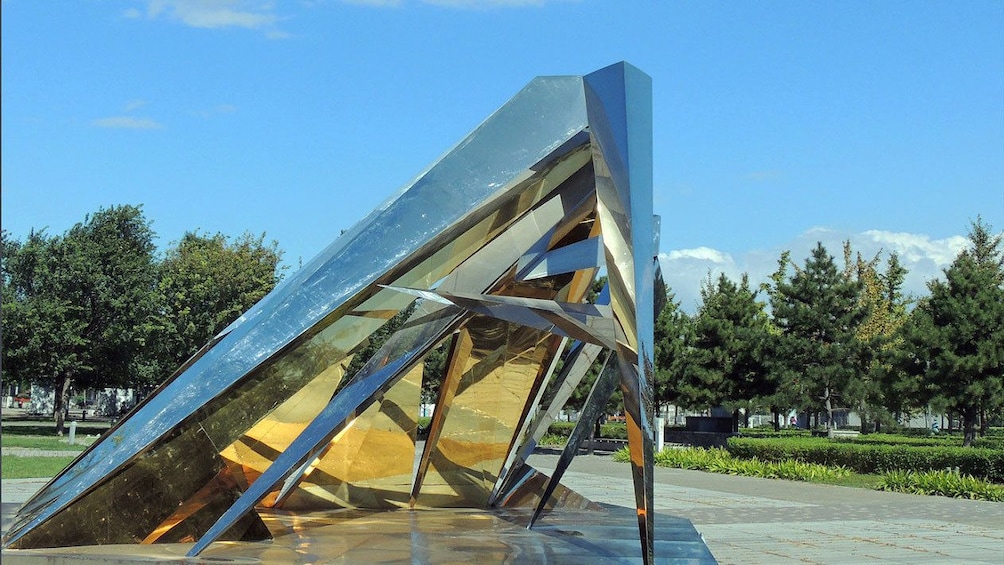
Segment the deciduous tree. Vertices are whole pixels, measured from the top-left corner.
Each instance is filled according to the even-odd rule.
[[[23,245],[15,245],[6,270],[13,303],[4,308],[4,326],[12,329],[13,348],[5,357],[5,369],[36,382],[43,382],[54,387],[56,430],[62,433],[70,386],[113,386],[127,384],[140,357],[139,353],[151,336],[157,312],[153,233],[140,208],[127,205],[101,209],[59,237],[49,237],[42,232],[32,232]]]
[[[280,262],[282,254],[276,242],[266,242],[265,235],[244,234],[232,240],[223,234],[208,235],[188,231],[165,255],[159,266],[158,290],[163,301],[163,309],[159,332],[159,346],[147,372],[153,384],[164,378],[275,287],[281,278]]]

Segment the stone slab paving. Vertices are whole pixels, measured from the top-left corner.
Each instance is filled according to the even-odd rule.
[[[722,475],[682,470],[657,468],[653,479],[657,511],[691,520],[716,558],[723,564],[851,563],[984,563],[1004,565],[1004,503],[999,503],[891,493],[832,486]],[[632,508],[634,501],[629,466],[602,455],[576,457],[562,481],[565,485],[598,502]],[[18,506],[46,483],[46,479],[2,480],[3,532],[7,529]],[[529,462],[546,473],[554,469],[557,455],[537,454]]]
[[[723,564],[844,563],[986,563],[1004,565],[1004,503],[921,496],[796,482],[740,477],[674,469],[655,468],[654,493],[656,510],[691,520],[716,558]],[[561,482],[591,499],[611,504],[633,507],[634,501],[629,469],[626,463],[617,463],[604,456],[577,456]],[[532,457],[530,463],[546,473],[554,468],[558,456],[537,454]]]
[[[64,457],[68,456],[72,457],[81,453],[84,449],[76,450],[49,450],[27,447],[4,447],[0,449],[0,456],[6,456],[10,455],[24,457]]]

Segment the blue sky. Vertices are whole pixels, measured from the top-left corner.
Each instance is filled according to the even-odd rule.
[[[980,215],[998,230],[1004,227],[1004,3],[997,1],[943,2],[764,2],[750,3],[566,0],[243,1],[239,0],[67,1],[2,0],[2,168],[2,226],[19,238],[35,227],[59,234],[103,205],[142,204],[164,248],[188,230],[265,233],[285,250],[288,264],[306,261],[433,161],[536,75],[583,74],[624,59],[654,77],[655,209],[662,217],[662,258],[668,280],[688,311],[695,307],[699,285],[709,272],[765,277],[784,248],[801,262],[818,239],[837,257],[845,238],[865,253],[898,251],[912,271],[907,288],[918,293],[960,250],[970,221]]]

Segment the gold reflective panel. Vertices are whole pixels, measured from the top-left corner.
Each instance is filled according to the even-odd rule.
[[[351,358],[347,356],[342,363],[334,365],[323,371],[318,376],[249,430],[240,438],[222,451],[221,455],[230,463],[235,475],[241,477],[241,484],[244,489],[257,478],[275,459],[303,430],[306,426],[326,405],[343,378],[344,372]],[[263,506],[271,506],[271,500],[265,499]]]
[[[451,507],[484,506],[497,478],[524,413],[524,407],[538,379],[545,356],[556,337],[539,331],[484,317],[475,317],[466,325],[471,344],[469,355],[455,354],[456,362],[449,369],[461,375],[437,442],[431,447],[429,468],[416,499],[416,506]]]
[[[284,510],[319,509],[337,507],[387,508],[407,506],[410,494],[415,454],[415,440],[421,388],[422,366],[420,363],[383,394],[382,398],[367,409],[330,443],[322,455],[310,465],[300,481],[298,490],[278,506]]]

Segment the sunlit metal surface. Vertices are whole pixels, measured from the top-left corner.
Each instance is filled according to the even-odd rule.
[[[216,543],[195,559],[184,559],[190,544],[169,543],[141,546],[89,546],[66,549],[26,550],[5,554],[4,565],[34,565],[38,563],[175,563],[200,564],[227,563],[246,564],[371,563],[375,564],[422,563],[602,563],[630,564],[643,563],[630,508],[592,506],[584,509],[562,509],[545,514],[531,531],[524,528],[530,511],[524,508],[484,510],[454,509],[376,511],[363,509],[289,514],[279,511],[263,511],[262,516],[276,537],[268,543]],[[672,515],[658,514],[654,545],[658,563],[686,563],[696,565],[713,565],[716,561],[690,522]]]
[[[581,442],[587,435],[605,408],[606,403],[616,387],[618,381],[619,371],[608,358],[606,363],[592,386],[579,419],[573,429],[557,463],[553,474],[547,482],[542,495],[542,499],[537,505],[527,525],[528,528],[532,527],[545,508],[545,504],[559,483],[560,479],[575,455]]]
[[[651,563],[658,549],[652,512],[652,338],[658,219],[652,214],[651,79],[622,62],[581,77],[538,77],[451,150],[243,315],[23,507],[2,543],[8,548],[187,543],[188,555],[241,554],[243,546],[221,545],[223,540],[258,540],[295,534],[308,540],[312,528],[352,528],[383,511],[391,524],[403,516],[411,545],[407,559],[462,560],[467,553],[437,553],[424,541],[440,535],[425,526],[447,515],[451,528],[476,532],[480,520],[530,523],[538,519],[506,508],[534,508],[544,529],[551,509],[588,511],[590,504],[556,483],[592,422],[579,424],[552,482],[525,465],[527,457],[603,348],[613,359],[597,381],[583,413],[598,416],[617,383],[623,390],[637,507],[635,544],[642,562]],[[422,386],[434,390],[436,406],[425,442],[416,438]],[[449,354],[441,376],[424,370],[425,356],[445,343]],[[596,275],[603,273],[610,280],[596,303],[585,302]],[[360,555],[339,542],[324,550],[379,561],[397,554]],[[452,511],[424,515],[419,509],[496,507],[496,513]],[[592,529],[604,542],[590,549],[601,556],[622,546]],[[576,555],[534,545],[522,557]],[[300,560],[278,550],[261,559]],[[372,535],[392,535],[395,524]]]

